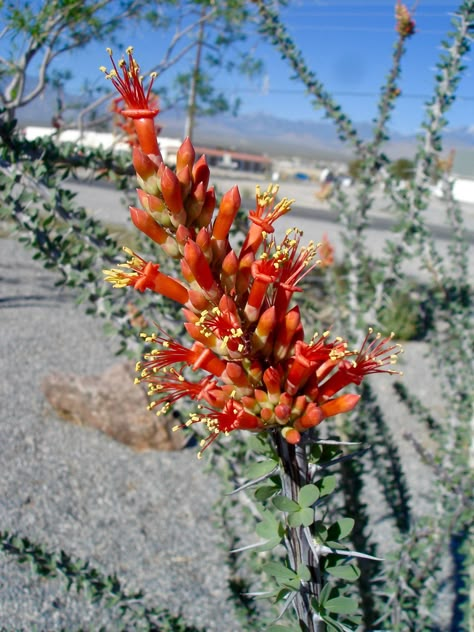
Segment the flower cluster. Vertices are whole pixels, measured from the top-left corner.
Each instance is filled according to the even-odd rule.
[[[399,346],[370,332],[359,351],[349,349],[347,342],[326,332],[306,342],[299,308],[292,305],[293,294],[301,291],[300,282],[317,264],[317,246],[311,243],[305,247],[300,246],[301,231],[290,229],[281,240],[276,240],[274,225],[277,219],[290,211],[292,201],[285,198],[277,202],[278,187],[272,184],[264,192],[257,187],[255,208],[249,212],[249,228],[241,246],[234,250],[229,235],[241,202],[238,188],[234,187],[223,196],[218,209],[213,188],[208,188],[210,172],[204,156],[197,160],[192,143],[187,138],[178,151],[176,168],[173,172],[162,161],[151,125],[146,138],[143,121],[152,120],[154,108],[148,110],[138,67],[129,49],[129,61],[118,64],[123,75],[119,80],[116,65],[110,76],[127,104],[125,112],[142,129],[138,135],[140,146],[133,149],[133,161],[140,186],[138,194],[142,208],[130,207],[132,222],[180,264],[180,278],[173,278],[161,272],[158,265],[127,249],[130,259],[115,269],[105,271],[106,279],[118,287],[132,286],[140,291],[151,290],[180,303],[190,344],[186,346],[161,332],[145,337],[152,349],[137,366],[140,376],[137,381],[149,384],[150,406],[160,414],[184,396],[197,401],[199,405],[186,424],[205,423],[210,433],[202,443],[202,450],[221,434],[239,429],[257,432],[277,428],[288,442],[297,443],[305,431],[318,425],[323,419],[353,409],[359,398],[357,394],[340,392],[351,384],[359,384],[369,373],[394,372],[387,366],[396,362]]]
[[[396,26],[396,30],[402,38],[407,38],[411,36],[415,33],[415,29],[416,25],[414,20],[408,8],[399,0],[398,1],[395,10]]]

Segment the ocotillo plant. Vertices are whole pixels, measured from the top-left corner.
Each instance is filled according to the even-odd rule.
[[[276,203],[277,186],[271,185],[263,194],[258,187],[255,208],[249,212],[249,228],[240,248],[234,250],[229,233],[242,201],[236,185],[224,195],[217,211],[213,188],[208,189],[209,169],[203,156],[197,162],[193,145],[187,138],[178,150],[175,172],[162,162],[153,120],[158,111],[148,105],[152,80],[146,92],[131,48],[117,66],[110,53],[112,68],[107,74],[126,104],[123,114],[133,120],[139,144],[133,149],[133,161],[140,187],[138,195],[142,208],[130,207],[132,223],[177,261],[175,276],[161,273],[159,265],[126,248],[130,258],[118,268],[105,270],[106,280],[119,288],[130,286],[141,292],[148,290],[163,295],[181,305],[188,342],[183,344],[160,329],[154,334],[142,334],[150,349],[137,365],[138,381],[149,385],[150,408],[165,415],[174,403],[186,397],[198,403],[183,426],[203,425],[208,432],[201,442],[200,456],[218,437],[240,431],[263,434],[270,448],[269,458],[263,462],[258,483],[271,475],[274,481],[266,499],[285,515],[275,520],[263,548],[272,549],[282,542],[286,550],[285,562],[272,561],[267,566],[267,573],[275,579],[274,597],[283,602],[283,612],[293,603],[301,630],[324,630],[326,624],[335,625],[337,614],[347,618],[348,623],[355,622],[353,601],[325,582],[324,571],[341,563],[340,556],[357,554],[339,549],[337,541],[345,529],[339,524],[323,528],[315,509],[320,498],[330,493],[331,479],[320,477],[312,464],[320,459],[312,449],[319,444],[314,430],[324,420],[353,410],[361,396],[345,389],[360,384],[368,374],[397,372],[392,369],[401,347],[369,330],[360,350],[352,350],[345,340],[326,331],[306,342],[299,308],[292,305],[293,294],[300,291],[299,283],[317,264],[317,245],[300,246],[301,231],[290,229],[279,243],[274,237],[274,223],[291,209],[291,201],[285,198]]]

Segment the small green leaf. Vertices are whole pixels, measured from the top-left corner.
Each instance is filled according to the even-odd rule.
[[[279,533],[279,529],[280,523],[276,519],[271,512],[264,510],[266,511],[262,511],[262,522],[258,523],[256,527],[256,533],[261,537],[267,539],[272,539],[278,537]]]
[[[311,454],[312,460],[316,463],[320,460],[322,453],[322,446],[319,444],[314,444],[311,448]]]
[[[325,601],[329,598],[332,588],[331,584],[327,583],[325,583],[321,591],[319,598],[320,604],[324,604]],[[319,611],[318,608],[317,611]]]
[[[247,471],[247,475],[250,480],[254,479],[259,478],[268,474],[276,467],[277,463],[272,460],[266,460],[258,462],[252,464]]]
[[[314,510],[311,508],[304,508],[299,512],[301,515],[301,522],[303,526],[307,527],[314,523]]]
[[[320,492],[320,497],[326,496],[332,493],[336,486],[336,477],[332,474],[321,479],[317,482],[317,486]]]
[[[355,581],[359,578],[360,574],[360,570],[356,565],[352,564],[341,564],[329,567],[325,566],[325,571],[334,576],[345,580],[351,582]]]
[[[335,523],[328,529],[328,538],[332,541],[338,541],[345,538],[351,533],[355,523],[354,519],[349,517],[345,517],[340,519]]]
[[[318,499],[320,495],[320,492],[317,486],[312,484],[304,485],[300,490],[298,500],[299,504],[303,507],[309,507],[315,503]]]
[[[316,539],[322,542],[325,542],[328,536],[328,531],[326,527],[322,521],[318,520],[319,521],[314,522],[314,534]]]
[[[247,448],[252,451],[261,454],[268,454],[268,441],[264,440],[264,437],[260,436],[267,433],[259,433],[250,437],[246,440]]]
[[[329,600],[324,603],[324,607],[327,611],[339,614],[351,614],[357,611],[358,608],[358,604],[356,600],[349,597],[339,596]]]
[[[299,580],[298,575],[292,570],[287,567],[283,564],[278,562],[269,562],[263,566],[263,571],[269,575],[280,581],[284,581]]]
[[[275,494],[280,489],[276,486],[261,486],[256,489],[254,493],[256,500],[261,501],[266,500]]]
[[[311,579],[311,574],[307,566],[306,566],[302,564],[298,567],[298,571],[297,573],[299,577],[302,581],[310,581]]]
[[[279,495],[271,499],[276,508],[282,511],[290,513],[295,512],[300,510],[299,504],[285,496]]]
[[[288,523],[290,527],[295,528],[301,526],[303,523],[303,519],[302,512],[300,511],[295,511],[297,512],[290,513],[288,516]]]

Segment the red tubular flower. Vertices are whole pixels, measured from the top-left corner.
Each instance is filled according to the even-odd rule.
[[[290,211],[291,207],[292,201],[285,198],[275,205],[276,197],[279,189],[278,185],[270,185],[262,195],[259,185],[257,187],[256,202],[256,206],[255,210],[249,212],[249,218],[252,223],[247,236],[243,244],[240,257],[242,257],[250,251],[255,254],[261,245],[263,240],[264,233],[269,234],[274,233],[273,223],[280,217]]]
[[[372,342],[368,342],[373,330],[369,329],[361,348],[356,357],[352,361],[344,360],[338,364],[337,371],[330,376],[320,387],[320,397],[329,398],[351,383],[359,385],[365,376],[376,373],[385,373],[394,374],[399,372],[387,368],[386,366],[395,364],[397,360],[397,356],[402,350],[399,344],[389,344],[393,338],[393,334],[383,339],[379,333]]]
[[[255,322],[259,316],[261,308],[266,298],[268,287],[277,280],[280,274],[277,264],[274,260],[260,260],[252,264],[251,271],[253,277],[253,281],[247,302],[244,312],[249,322]]]
[[[146,380],[149,384],[148,395],[153,398],[148,408],[152,411],[159,406],[161,407],[156,414],[159,415],[166,413],[173,404],[181,398],[188,397],[194,400],[205,399],[206,394],[215,386],[216,382],[208,377],[198,382],[192,382],[188,380],[180,373],[174,369],[163,369],[160,377],[151,376]]]
[[[151,88],[156,75],[152,73],[150,83],[146,94],[143,87],[142,79],[139,73],[140,69],[133,55],[133,48],[129,47],[126,52],[128,56],[128,64],[124,59],[120,60],[118,69],[113,58],[111,49],[107,48],[113,69],[107,74],[105,67],[101,68],[125,101],[128,108],[122,111],[123,115],[133,119],[140,146],[145,153],[157,156],[162,159],[158,146],[155,127],[153,120],[158,113],[159,109],[150,107]]]
[[[189,298],[187,289],[178,281],[164,274],[159,271],[159,265],[151,262],[147,262],[132,251],[127,248],[123,249],[132,257],[127,263],[119,264],[120,267],[131,271],[129,272],[119,269],[104,270],[105,280],[113,284],[113,287],[121,287],[132,286],[136,289],[142,292],[149,289],[175,301],[184,305]]]
[[[297,230],[294,237],[290,237],[293,231],[288,231],[287,234],[279,247],[279,252],[284,253],[284,257],[281,258],[281,271],[278,289],[275,296],[274,303],[278,306],[280,313],[286,313],[290,301],[294,292],[301,291],[296,285],[318,264],[314,261],[317,250],[313,242],[310,242],[307,247],[299,248],[301,232]]]

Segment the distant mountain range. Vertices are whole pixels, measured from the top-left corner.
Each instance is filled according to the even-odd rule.
[[[295,156],[305,159],[346,160],[351,159],[352,151],[338,140],[334,127],[330,121],[317,122],[310,120],[291,120],[270,115],[263,112],[254,112],[233,117],[229,115],[221,115],[210,118],[200,118],[195,125],[194,143],[203,145],[218,146],[241,151],[266,154],[272,157]],[[47,89],[43,95],[27,106],[18,110],[17,115],[20,125],[50,125],[52,116],[55,111],[55,96]],[[448,129],[444,135],[444,145],[446,153],[454,147],[463,153],[467,152],[474,163],[474,124],[473,126]],[[391,158],[410,157],[413,153],[416,135],[404,135],[391,131],[390,141],[386,144],[386,152]],[[162,113],[159,118],[163,136],[181,137],[184,129],[184,111]],[[355,125],[359,133],[365,140],[371,137],[372,123],[362,122]],[[66,102],[73,103],[77,99],[73,96],[66,96]]]

